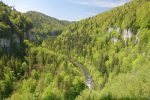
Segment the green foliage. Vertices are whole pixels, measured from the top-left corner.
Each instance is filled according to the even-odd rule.
[[[49,36],[53,36],[55,37],[60,34],[61,34],[65,27],[70,24],[70,22],[56,19],[52,17],[50,17],[41,13],[33,11],[30,11],[25,14],[25,15],[29,17],[29,19],[30,17],[33,23],[33,27],[34,26],[30,32],[35,34],[38,41],[39,42],[43,41],[43,40]]]
[[[9,95],[13,90],[12,84],[13,84],[14,77],[13,72],[8,68],[6,66],[4,70],[7,72],[4,74],[4,80],[0,81],[0,87],[1,85],[0,91],[0,95],[1,97],[5,97],[9,96]]]
[[[27,64],[23,63],[23,65],[22,62],[24,59],[23,57],[25,56],[25,47],[23,42],[25,37],[27,36],[26,32],[28,32],[32,27],[32,22],[24,15],[18,12],[14,9],[12,9],[12,7],[5,5],[1,0],[0,3],[0,41],[0,74],[0,87],[1,85],[0,94],[0,100],[2,97],[2,99],[9,96],[13,92],[14,86],[14,82],[20,79],[24,74],[26,70],[27,72]],[[22,64],[22,66],[20,65]]]
[[[22,69],[25,73],[27,71],[28,67],[27,63],[25,62],[23,62],[21,68],[22,66]]]
[[[61,31],[64,30],[62,34],[55,38],[50,38],[43,41],[41,45],[23,39],[22,43],[24,46],[26,55],[24,56],[5,55],[1,54],[0,61],[0,84],[0,96],[3,100],[8,97],[8,100],[16,100],[15,97],[19,100],[147,100],[150,96],[150,62],[149,64],[150,58],[150,16],[150,4],[149,0],[133,0],[123,6],[122,6],[96,16],[71,24],[65,30],[64,27],[67,22],[62,23],[54,18],[49,19],[49,17],[35,12],[28,12],[27,15],[33,17],[32,20],[38,20],[33,23],[35,27],[31,30],[37,35],[38,40],[41,40],[43,36],[60,29]],[[8,24],[9,21],[14,24],[13,31],[22,36],[22,33],[27,31],[32,26],[29,19],[23,15],[11,9],[2,3],[0,9],[5,10],[5,14],[0,13],[0,14],[9,19],[5,22],[1,16],[0,19],[0,24],[2,36],[6,36],[11,35],[10,28],[12,28],[11,24]],[[88,89],[85,85],[86,77],[83,73],[89,73],[94,82],[92,89]],[[126,29],[127,30],[132,32],[132,37],[124,39]],[[79,66],[75,65],[75,61],[81,65],[85,65],[84,69],[87,69],[87,72],[82,71]],[[52,28],[48,26],[52,24]],[[112,39],[117,38],[117,41]],[[9,17],[5,16],[9,15]]]
[[[31,47],[29,51],[27,52],[31,55],[26,57],[26,58],[29,64],[29,71],[30,72],[26,73],[30,75],[31,72],[31,77],[28,78],[21,81],[16,88],[19,91],[20,97],[25,96],[25,98],[30,98],[31,95],[31,99],[32,100],[35,98],[37,99],[48,100],[55,100],[69,98],[67,99],[72,100],[76,98],[85,87],[84,82],[82,77],[81,79],[81,72],[72,64],[64,57],[62,55],[55,53],[51,51],[46,48],[40,47]],[[25,68],[28,66],[26,62],[22,63],[22,67]],[[14,95],[16,95],[17,94],[13,94],[10,99],[14,100],[13,99]]]
[[[61,93],[57,88],[52,87],[48,86],[50,87],[47,87],[43,93],[42,98],[42,100],[63,100],[63,96],[62,98]],[[59,95],[58,96],[58,94],[59,94]]]
[[[143,65],[138,68],[136,68],[130,72],[129,72],[126,74],[120,74],[116,77],[110,80],[111,81],[107,83],[103,91],[102,90],[102,94],[112,93],[110,94],[115,98],[126,98],[124,97],[133,98],[143,98],[142,100],[145,98],[145,99],[149,97],[150,89],[149,90],[150,86],[149,84],[150,80],[149,75],[150,75],[149,71],[148,71],[150,67],[149,63],[145,64],[144,63],[144,67],[143,69]]]
[[[12,54],[16,56],[21,56],[21,57],[25,55],[25,51],[24,44],[23,42],[25,37],[27,37],[27,33],[32,27],[32,23],[30,19],[25,16],[25,15],[18,12],[14,9],[13,9],[10,7],[6,5],[1,1],[0,4],[0,11],[1,9],[0,16],[1,16],[0,21],[0,39],[4,41],[5,42],[1,42],[1,44],[0,48],[2,48],[2,52],[0,53],[4,54],[2,53],[9,54],[7,53]]]
[[[38,80],[40,76],[38,72],[36,70],[32,70],[31,75],[33,78],[33,79]]]
[[[141,98],[142,99],[148,98],[149,91],[147,92],[145,97],[143,97],[143,94],[137,91],[144,91],[144,85],[139,85],[134,83],[141,83],[141,73],[140,73],[130,80],[129,79],[133,75],[129,73],[134,73],[133,69],[134,70],[138,71],[146,69],[150,69],[145,67],[148,65],[149,57],[149,37],[150,39],[149,32],[149,23],[150,17],[145,17],[150,15],[149,14],[150,2],[147,0],[138,1],[140,0],[133,0],[131,2],[107,12],[93,17],[88,19],[83,20],[76,23],[72,24],[65,29],[62,34],[55,39],[53,43],[48,47],[56,52],[66,55],[72,58],[76,59],[84,64],[90,72],[93,77],[94,81],[94,90],[101,95],[103,93],[109,94],[111,92],[109,96],[99,96],[97,93],[91,100],[96,100],[101,98],[104,99],[119,99],[128,100]],[[85,94],[80,94],[79,98],[84,99],[90,100],[90,94],[86,90]],[[125,30],[131,30],[132,34],[131,39],[124,39]],[[115,37],[119,40],[116,43],[111,40]],[[138,38],[138,43],[134,44],[136,38]],[[113,28],[112,32],[107,31],[111,28]],[[148,78],[148,73],[144,76]],[[145,87],[149,88],[149,84]],[[110,88],[114,86],[115,88],[112,89]],[[144,67],[140,69],[141,65]],[[120,29],[120,33],[118,30],[116,29]],[[107,86],[108,83],[111,86]],[[135,79],[135,81],[130,81]],[[120,84],[116,86],[115,84]],[[116,80],[113,78],[117,78]],[[55,46],[55,48],[52,47]]]

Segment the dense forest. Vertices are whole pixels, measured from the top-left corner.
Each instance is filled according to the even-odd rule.
[[[58,20],[37,12],[32,11],[25,13],[21,13],[15,10],[16,9],[7,5],[0,1],[0,75],[0,100],[149,100],[150,98],[150,25],[150,0],[133,0],[124,5],[98,15],[76,22],[70,23],[70,22]],[[56,33],[57,37],[53,38],[54,33]],[[34,41],[32,39],[35,35]]]
[[[33,23],[33,27],[30,31],[31,36],[34,37],[31,39],[38,41],[36,42],[40,42],[40,43],[46,38],[49,36],[51,37],[55,37],[62,33],[62,32],[66,26],[70,24],[70,22],[62,20],[55,19],[57,18],[50,17],[39,12],[31,11],[27,11],[29,12],[25,13],[26,16],[31,19],[32,23]]]

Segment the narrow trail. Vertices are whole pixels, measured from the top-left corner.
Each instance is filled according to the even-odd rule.
[[[89,89],[91,89],[93,87],[94,83],[92,78],[87,68],[82,64],[75,60],[75,59],[72,58],[70,59],[71,63],[80,68],[83,73],[83,74],[85,78],[85,82]]]
[[[87,87],[88,85],[89,90],[90,88],[91,90],[94,85],[94,82],[87,68],[81,63],[76,60],[72,57],[69,57],[63,54],[56,53],[60,55],[65,59],[71,62],[71,63],[79,68],[80,68],[80,69],[82,72],[84,76],[85,80],[85,83]],[[55,54],[56,54],[53,50],[52,52]]]

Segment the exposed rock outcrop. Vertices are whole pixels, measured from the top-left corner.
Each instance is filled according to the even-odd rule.
[[[124,29],[123,38],[125,42],[128,38],[130,40],[132,38],[133,32],[132,34],[131,29]]]
[[[28,34],[28,39],[31,40],[35,40],[36,38],[35,34],[31,33]]]
[[[10,46],[10,41],[11,43],[10,39],[4,38],[0,38],[0,47],[3,48],[9,48]]]
[[[119,27],[117,27],[117,31],[120,35],[121,33],[121,28]]]
[[[20,40],[18,36],[15,34],[13,34],[12,38],[13,42],[20,44]]]
[[[138,37],[140,33],[140,31],[138,31],[136,35],[136,37],[134,43],[135,44],[137,44],[139,39]]]
[[[109,33],[110,33],[115,29],[111,27],[108,29]]]
[[[111,39],[112,42],[117,43],[118,42],[118,38],[114,37]]]

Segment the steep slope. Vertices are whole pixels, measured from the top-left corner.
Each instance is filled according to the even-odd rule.
[[[23,51],[23,47],[24,43],[23,44],[24,38],[26,38],[28,34],[27,34],[30,29],[32,28],[32,24],[31,20],[26,17],[25,15],[18,12],[14,9],[13,8],[8,6],[4,4],[2,3],[4,2],[0,2],[0,11],[1,9],[0,16],[0,48],[1,48],[0,52],[2,51],[8,53],[14,52],[12,53],[15,54],[16,52],[16,55],[22,55],[24,50]],[[8,51],[10,52],[7,52]]]
[[[31,29],[31,33],[33,33],[37,35],[37,37],[39,36],[43,38],[45,38],[49,35],[50,36],[56,36],[60,34],[66,26],[70,24],[70,22],[56,19],[57,18],[50,17],[39,12],[34,11],[30,11],[26,13],[25,13],[30,19],[31,17],[32,23],[33,21],[33,26],[34,26],[32,30]]]
[[[13,90],[13,82],[19,79],[23,75],[25,70],[21,68],[21,64],[24,59],[26,46],[24,42],[25,39],[27,39],[28,33],[27,35],[28,31],[32,28],[32,22],[23,14],[22,14],[11,7],[6,5],[1,1],[0,2],[0,100],[5,97],[9,96],[10,94]]]
[[[86,19],[71,25],[65,30],[63,32],[54,42],[55,48],[52,48],[54,46],[50,46],[53,51],[58,51],[56,52],[62,53],[69,56],[69,57],[74,58],[86,65],[93,77],[95,84],[95,89],[93,90],[99,91],[94,94],[91,94],[87,92],[82,92],[78,99],[88,98],[94,95],[99,96],[92,99],[101,98],[104,96],[105,100],[107,97],[117,99],[121,98],[142,99],[149,98],[149,88],[150,80],[148,74],[144,74],[144,70],[149,70],[150,68],[149,62],[150,58],[150,0],[133,0],[129,3],[128,3],[121,7],[116,8],[112,10],[88,19]],[[141,77],[147,77],[143,80],[147,80],[141,84]],[[133,73],[137,73],[135,77],[131,77],[135,74]],[[129,81],[125,84],[122,82]],[[127,77],[124,80],[123,77]],[[99,92],[102,94],[96,94]],[[115,81],[113,80],[115,77]],[[116,89],[119,88],[119,90]],[[117,83],[114,82],[119,82]]]
[[[71,24],[64,30],[62,34],[57,37],[54,41],[50,39],[43,41],[42,45],[38,47],[33,44],[29,44],[28,54],[27,55],[26,60],[22,65],[24,69],[26,67],[28,76],[16,84],[15,90],[8,100],[16,100],[16,97],[21,100],[33,100],[37,99],[42,100],[145,100],[149,99],[150,95],[150,72],[149,74],[150,66],[150,4],[149,0],[132,0],[131,2],[125,5],[104,13],[91,18],[86,19],[76,23]],[[83,76],[77,65],[84,65],[85,68],[92,77],[94,83],[92,87],[88,89],[85,85]]]
[[[11,97],[12,100],[14,99],[16,100],[20,99],[21,100],[33,100],[37,99],[37,98],[46,100],[51,99],[56,99],[61,100],[59,99],[67,98],[74,99],[85,87],[83,79],[79,70],[63,56],[59,54],[53,52],[47,48],[46,47],[48,46],[40,46],[38,47],[36,43],[28,40],[30,39],[30,40],[34,39],[34,35],[32,34],[30,30],[32,27],[32,21],[26,15],[16,11],[15,9],[7,5],[6,5],[2,2],[0,2],[0,100],[4,100],[8,97]],[[69,22],[61,21],[57,21],[54,19],[50,19],[55,21],[53,22],[49,20],[49,24],[51,22],[53,23],[50,25],[56,26],[58,30],[64,28],[64,26]],[[21,90],[23,92],[18,92]],[[45,23],[44,21],[43,24]]]

